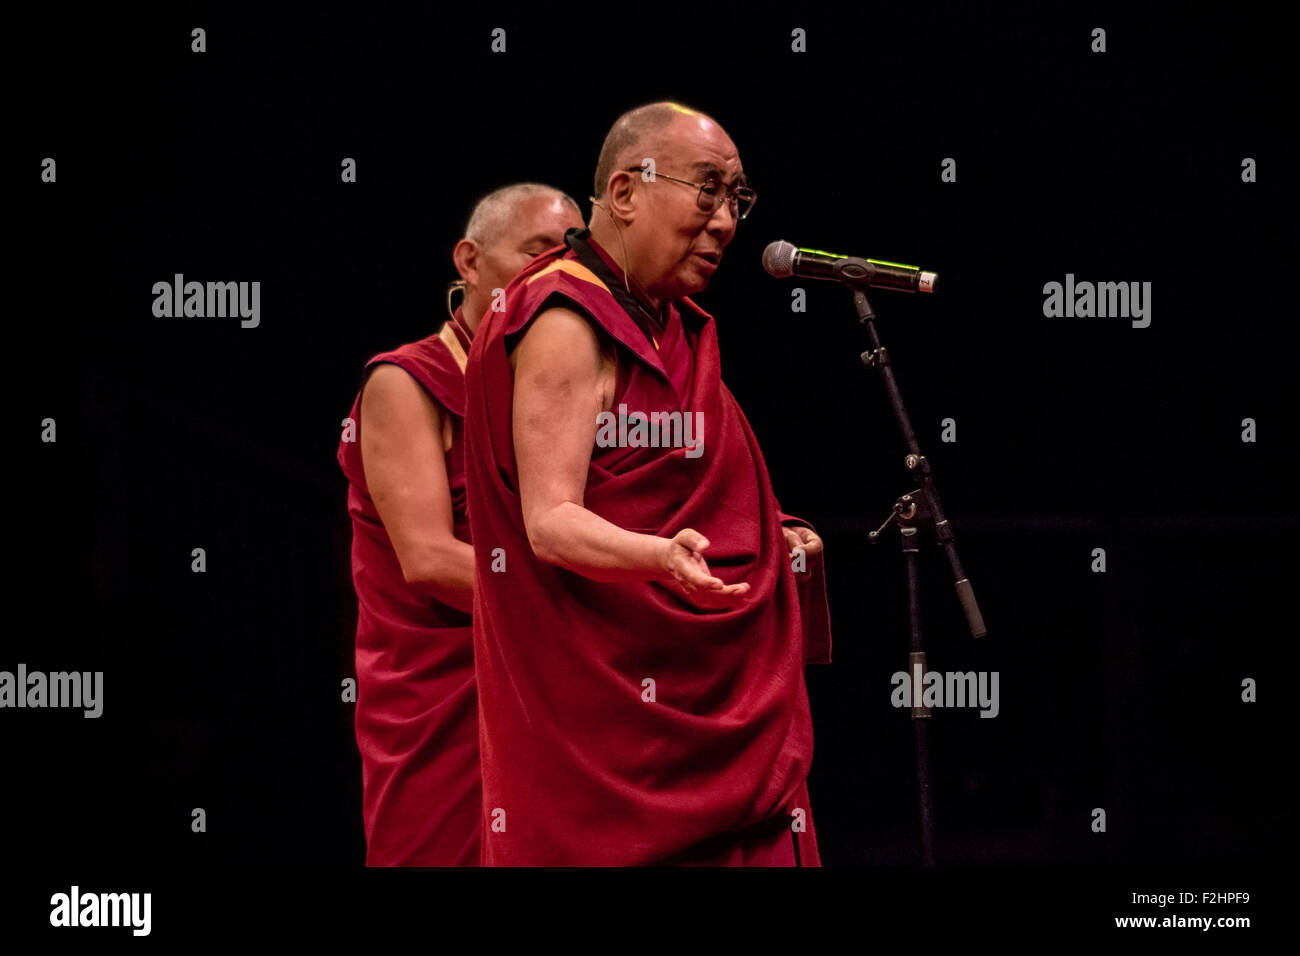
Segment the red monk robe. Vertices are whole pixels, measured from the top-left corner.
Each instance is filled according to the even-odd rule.
[[[352,575],[359,603],[356,648],[357,697],[355,727],[363,768],[363,813],[368,865],[478,865],[480,853],[481,788],[478,755],[477,705],[469,614],[435,600],[406,582],[394,550],[368,492],[361,459],[359,394],[349,417],[358,424],[354,441],[341,441],[337,458],[350,483],[348,506],[353,528]],[[368,370],[381,363],[397,364],[418,381],[439,405],[444,419],[444,447],[450,438],[446,464],[452,499],[455,538],[470,542],[466,508],[463,448],[464,368],[472,337],[458,310],[440,333],[376,356],[365,365]]]
[[[829,663],[829,630],[820,560],[809,559],[809,573],[795,574],[782,532],[783,519],[755,438],[734,398],[721,381],[714,321],[686,298],[670,307],[667,328],[657,349],[573,251],[558,248],[537,258],[506,289],[506,311],[486,316],[472,347],[466,381],[467,480],[476,559],[474,630],[484,797],[483,864],[488,865],[768,864],[820,865],[806,784],[814,740],[803,672],[805,659]],[[513,376],[507,352],[534,316],[553,304],[573,308],[609,334],[618,348],[614,412],[703,412],[703,455],[688,458],[686,448],[593,447],[584,506],[622,528],[668,537],[689,526],[708,537],[708,568],[726,583],[750,582],[748,601],[733,610],[703,611],[659,583],[600,583],[538,559],[531,550],[522,516],[512,438]],[[618,270],[612,259],[591,240],[608,267]]]

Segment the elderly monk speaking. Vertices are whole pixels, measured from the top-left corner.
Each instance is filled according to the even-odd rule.
[[[477,570],[473,630],[480,713],[485,865],[820,865],[806,784],[814,743],[803,669],[806,660],[829,662],[830,643],[818,536],[781,512],[754,434],[720,376],[715,321],[686,297],[704,290],[754,198],[735,145],[713,119],[675,104],[657,102],[626,113],[612,126],[598,160],[590,230],[570,230],[565,245],[532,261],[506,288],[504,312],[489,314],[473,344],[466,379],[467,482]]]
[[[352,575],[358,599],[356,734],[363,767],[363,815],[368,865],[478,865],[481,814],[477,711],[469,611],[473,603],[474,566],[466,513],[463,457],[464,367],[475,329],[511,278],[536,255],[562,243],[565,229],[582,223],[573,199],[551,187],[525,183],[498,189],[479,202],[452,256],[466,296],[438,333],[371,358],[349,418],[360,429],[343,435],[337,457],[350,483],[348,506],[352,521]]]

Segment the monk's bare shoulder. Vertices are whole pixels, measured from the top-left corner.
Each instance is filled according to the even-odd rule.
[[[380,363],[371,368],[363,383],[361,391],[361,412],[366,418],[386,422],[395,422],[401,425],[438,423],[440,416],[439,406],[408,371],[394,363]]]
[[[600,397],[600,408],[606,411],[612,408],[615,385],[615,350],[609,335],[594,325],[590,319],[573,309],[558,306],[544,309],[533,320],[510,353],[511,368],[517,375],[522,357],[526,356],[527,365],[543,379],[552,379],[557,376],[576,378],[591,381]]]

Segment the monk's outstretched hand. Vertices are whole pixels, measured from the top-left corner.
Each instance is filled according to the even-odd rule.
[[[748,582],[727,585],[719,578],[711,574],[702,553],[709,547],[709,541],[694,529],[686,528],[667,541],[662,563],[666,582],[693,603],[703,607],[717,609],[734,607],[742,603],[750,588]]]

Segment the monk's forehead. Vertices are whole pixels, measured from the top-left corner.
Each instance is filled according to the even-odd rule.
[[[738,172],[741,168],[737,147],[724,130],[710,118],[698,113],[684,112],[677,115],[664,131],[661,142],[662,161],[693,168],[709,166],[725,172]]]
[[[515,222],[527,227],[537,220],[545,218],[552,218],[574,208],[560,193],[531,195],[516,206]]]
[[[502,237],[518,241],[540,235],[549,235],[557,231],[562,232],[567,220],[581,224],[580,212],[559,193],[528,196],[514,205]]]

